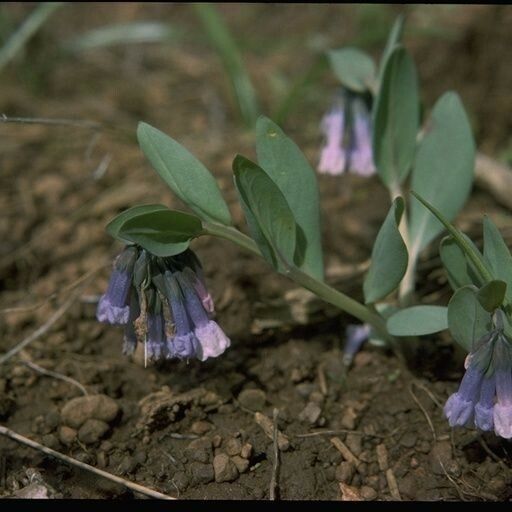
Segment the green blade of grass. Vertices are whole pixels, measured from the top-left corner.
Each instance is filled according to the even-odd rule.
[[[243,60],[233,39],[220,15],[213,4],[191,4],[194,10],[202,23],[205,30],[223,63],[227,73],[230,78],[235,97],[242,117],[248,127],[253,128],[259,114],[259,110],[253,86],[244,65]]]
[[[16,55],[26,44],[28,41],[49,18],[56,10],[65,4],[64,2],[50,2],[46,3],[41,3],[35,8],[21,25],[9,38],[0,50],[0,72]]]

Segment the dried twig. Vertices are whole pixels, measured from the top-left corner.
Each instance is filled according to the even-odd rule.
[[[277,486],[277,482],[279,466],[279,455],[278,434],[277,421],[279,412],[277,408],[273,408],[273,454],[274,458],[272,470],[272,474],[270,483],[270,487],[269,496],[272,501],[276,499]]]
[[[303,438],[314,437],[324,435],[349,434],[353,434],[362,436],[367,437],[371,437],[381,439],[386,439],[395,435],[398,430],[403,427],[398,427],[389,434],[387,435],[374,434],[366,433],[361,431],[345,429],[327,430],[317,431],[309,433],[301,434],[296,434],[295,437],[299,438]]]
[[[134,491],[156,499],[174,500],[175,498],[132,482],[120,477],[94,467],[63,454],[34,441],[23,436],[3,426],[0,426],[0,434],[9,438],[19,443],[40,451],[50,456],[54,457],[67,463],[93,473],[123,486]]]
[[[423,390],[431,399],[438,408],[443,409],[443,405],[439,402],[432,392],[428,389],[429,388],[419,381],[413,381],[412,384]]]
[[[428,413],[424,407],[414,393],[412,389],[412,388],[414,384],[412,381],[409,386],[408,390],[411,395],[413,399],[420,409],[424,415],[430,428],[432,432],[434,441],[437,441],[437,437],[433,423]]]
[[[327,396],[328,392],[328,387],[324,369],[324,364],[322,363],[323,364],[319,364],[317,369],[318,375],[318,379],[320,390],[322,394],[322,395]]]
[[[402,499],[399,490],[398,485],[393,471],[390,467],[386,472],[386,478],[390,492],[391,495],[394,500],[401,501]]]
[[[27,337],[16,345],[6,353],[0,357],[0,364],[2,364],[22,350],[28,345],[44,334],[62,317],[78,298],[84,286],[81,286],[72,293],[68,298],[54,313],[48,320],[48,321]]]
[[[33,370],[43,375],[64,381],[69,383],[79,388],[84,395],[88,395],[86,388],[76,380],[63,374],[46,369],[28,360],[22,360],[23,364],[27,366]]]
[[[359,466],[360,461],[350,450],[338,437],[333,437],[330,441],[342,455],[347,462],[353,463],[355,467]]]
[[[254,413],[254,418],[257,424],[262,428],[264,432],[270,439],[274,440],[274,429],[277,429],[277,428],[270,418],[259,412]],[[289,448],[290,444],[288,438],[281,431],[277,430],[277,441],[279,449],[285,451]]]
[[[84,120],[63,119],[59,118],[48,118],[14,117],[9,117],[4,114],[0,114],[0,122],[7,123],[30,124],[41,124],[58,126],[79,127],[77,128],[95,129],[97,130],[102,128],[102,124],[96,121]]]

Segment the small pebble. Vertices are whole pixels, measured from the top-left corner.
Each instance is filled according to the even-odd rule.
[[[301,412],[298,417],[300,421],[307,421],[313,426],[319,418],[322,412],[321,407],[320,409],[319,405],[315,402],[310,401],[306,406]]]
[[[249,467],[249,460],[238,455],[234,455],[236,456],[231,457],[232,462],[234,463],[239,473],[243,473],[247,471]]]
[[[337,481],[345,483],[350,484],[355,472],[355,468],[353,464],[347,461],[343,461],[336,467],[335,476]]]
[[[251,457],[253,449],[252,445],[250,443],[246,443],[242,446],[240,454],[243,458],[249,459]]]
[[[343,429],[353,430],[357,427],[356,423],[357,415],[353,407],[347,407],[342,410],[342,418],[340,424]]]
[[[191,432],[198,435],[203,435],[211,429],[213,425],[210,423],[206,421],[195,421],[191,426]]]
[[[61,411],[61,415],[62,423],[74,428],[78,428],[82,425],[89,419],[100,420],[104,422],[109,423],[115,419],[120,410],[118,404],[111,398],[105,395],[100,394],[98,395],[91,395],[73,398],[65,404]]]
[[[189,460],[199,462],[205,464],[211,462],[213,452],[212,449],[212,443],[210,439],[206,438],[201,438],[193,440],[185,449],[184,454]]]
[[[187,468],[191,478],[191,485],[206,484],[213,481],[215,477],[214,470],[212,464],[204,464],[197,462],[191,462]]]
[[[265,405],[266,401],[266,395],[264,391],[257,389],[246,389],[241,392],[238,396],[238,401],[241,406],[252,411],[262,411]]]
[[[80,428],[78,431],[78,439],[85,444],[93,444],[100,440],[104,435],[108,432],[109,428],[108,424],[100,420],[94,419],[88,419]]]
[[[178,490],[182,492],[186,490],[189,485],[190,481],[190,480],[186,473],[182,471],[180,471],[175,473],[172,479],[173,484],[178,488]]]
[[[361,453],[362,449],[362,436],[355,434],[349,434],[346,436],[345,443],[346,445],[353,454],[357,457]]]
[[[378,495],[377,491],[371,487],[367,486],[362,486],[360,489],[360,494],[363,499],[367,501],[371,501],[376,499]]]
[[[241,443],[240,439],[233,438],[229,438],[225,441],[224,448],[224,449],[227,455],[231,456],[240,455],[242,447],[242,443]]]
[[[400,440],[400,444],[405,447],[408,448],[412,448],[416,445],[417,439],[417,435],[412,432],[406,432],[401,438]]]
[[[214,457],[213,464],[214,471],[215,477],[215,481],[219,483],[224,482],[230,482],[235,480],[238,476],[238,470],[235,464],[231,460],[228,455],[224,454],[219,454]]]
[[[218,434],[217,434],[212,437],[212,443],[214,448],[217,448],[221,446],[223,440],[222,437]]]
[[[77,431],[74,429],[70,427],[64,425],[59,428],[59,438],[61,443],[66,446],[69,446],[76,440],[77,436]]]

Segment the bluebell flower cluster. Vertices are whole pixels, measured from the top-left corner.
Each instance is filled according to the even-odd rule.
[[[337,97],[330,111],[325,114],[321,122],[321,130],[325,137],[325,143],[322,149],[318,166],[318,171],[325,174],[338,175],[348,171],[363,176],[369,176],[375,173],[376,169],[373,161],[372,142],[372,125],[369,111],[363,99],[347,91],[343,91]]]
[[[512,346],[508,338],[501,328],[497,328],[485,335],[476,343],[473,351],[467,356],[465,364],[465,372],[458,390],[449,397],[444,407],[444,412],[451,426],[475,427],[483,431],[494,431],[498,436],[508,439],[512,438]]]
[[[133,244],[125,248],[115,260],[107,291],[100,299],[97,309],[97,319],[102,322],[125,326],[123,353],[130,356],[135,350],[139,342],[144,344],[146,358],[153,361],[172,358],[187,359],[195,357],[202,361],[222,354],[230,345],[230,340],[216,322],[212,319],[214,312],[214,303],[206,287],[200,262],[190,249],[176,256],[160,258]]]

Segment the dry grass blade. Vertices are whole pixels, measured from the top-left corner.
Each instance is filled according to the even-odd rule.
[[[37,450],[54,457],[67,463],[93,473],[121,485],[134,491],[156,499],[174,500],[175,498],[132,482],[102,470],[101,470],[56,451],[21,435],[3,426],[0,426],[0,434],[9,438],[19,443]]]

